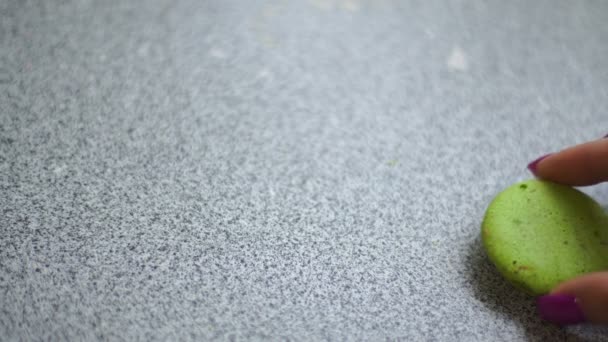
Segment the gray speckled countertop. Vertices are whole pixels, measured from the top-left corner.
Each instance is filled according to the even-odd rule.
[[[562,330],[537,320],[533,300],[514,290],[498,276],[479,247],[479,225],[487,204],[500,189],[529,176],[524,167],[531,159],[564,146],[600,137],[608,132],[608,1],[395,1],[385,0],[237,1],[156,0],[152,1],[0,1],[0,335],[2,340],[199,340],[218,339],[487,341],[492,340],[597,340],[608,336],[608,330],[586,326]],[[608,190],[603,186],[585,190],[608,204]]]

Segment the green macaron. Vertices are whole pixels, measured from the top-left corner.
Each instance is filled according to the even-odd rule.
[[[482,224],[482,240],[489,257],[503,276],[512,283],[526,292],[535,295],[546,294],[559,283],[586,273],[608,269],[608,216],[597,202],[587,195],[573,188],[545,181],[529,180],[509,187],[497,196],[489,205]]]

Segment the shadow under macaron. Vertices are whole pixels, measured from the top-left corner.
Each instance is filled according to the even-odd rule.
[[[473,296],[486,307],[518,323],[524,329],[527,341],[596,341],[600,335],[608,336],[608,329],[586,325],[572,327],[559,327],[550,323],[542,321],[537,314],[536,298],[523,292],[512,285],[502,276],[488,258],[482,244],[481,237],[477,236],[470,244],[466,258],[468,282],[472,285]]]

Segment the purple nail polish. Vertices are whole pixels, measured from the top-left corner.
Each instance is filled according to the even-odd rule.
[[[575,297],[570,295],[563,295],[558,294],[554,295],[547,295],[539,297],[537,300],[538,313],[542,319],[559,325],[569,325],[582,323],[586,321],[585,317]]]
[[[528,168],[532,174],[537,175],[537,167],[540,162],[544,159],[551,155],[552,154],[547,154],[540,157],[528,164]]]

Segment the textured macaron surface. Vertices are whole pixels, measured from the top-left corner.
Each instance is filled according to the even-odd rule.
[[[531,294],[538,295],[547,293],[559,283],[586,273],[608,269],[608,216],[596,201],[580,191],[570,187],[539,180],[530,180],[513,185],[502,192],[492,201],[487,210],[482,225],[482,240],[489,257],[504,277],[516,286]]]

